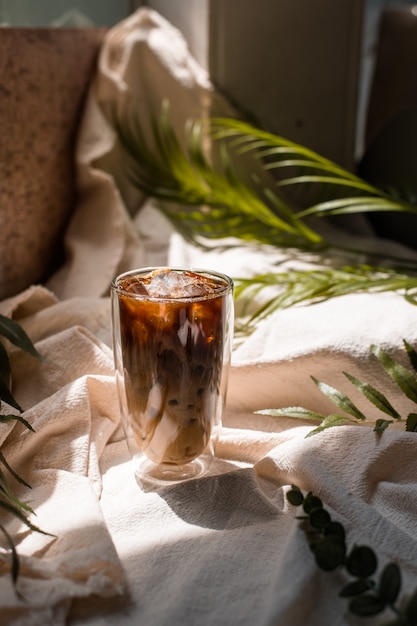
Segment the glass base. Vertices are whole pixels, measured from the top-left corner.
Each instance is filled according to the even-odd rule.
[[[164,463],[158,464],[151,461],[145,455],[135,459],[135,477],[139,485],[146,490],[163,487],[193,479],[199,478],[206,473],[212,461],[212,455],[203,455],[184,465],[179,465]]]

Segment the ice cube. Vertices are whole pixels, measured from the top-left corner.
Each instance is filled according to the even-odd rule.
[[[148,288],[148,292],[151,297],[162,297],[166,296],[174,298],[199,297],[215,291],[220,286],[212,280],[199,275],[191,271],[181,271],[165,269],[156,271],[152,274],[152,278]]]

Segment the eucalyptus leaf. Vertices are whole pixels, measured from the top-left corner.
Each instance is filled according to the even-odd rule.
[[[417,590],[416,590],[408,601],[405,608],[405,612],[406,616],[410,622],[410,624],[415,624],[417,621]]]
[[[308,514],[313,510],[318,508],[322,508],[322,500],[310,492],[305,496],[303,506],[304,511]]]
[[[357,595],[362,594],[367,591],[369,591],[369,585],[367,581],[363,579],[358,579],[345,585],[339,593],[339,597],[352,597]]]
[[[297,507],[302,505],[304,500],[304,497],[301,491],[298,487],[292,486],[292,488],[287,492],[286,496],[288,500],[292,505]]]
[[[378,591],[381,598],[388,604],[394,604],[398,597],[401,587],[402,582],[400,569],[396,563],[390,563],[385,566],[380,577]]]
[[[323,529],[324,534],[327,535],[336,535],[342,539],[344,540],[345,538],[345,530],[343,526],[340,522],[334,521],[330,521]]]
[[[358,578],[366,578],[372,575],[376,571],[377,565],[377,559],[373,550],[367,546],[355,546],[347,557],[346,568],[351,575]]]
[[[397,604],[401,588],[401,572],[399,566],[394,562],[386,564],[380,574],[378,584],[371,577],[377,572],[377,557],[374,551],[367,545],[354,546],[348,555],[345,537],[346,533],[343,525],[339,522],[332,520],[321,499],[310,491],[305,498],[297,485],[291,485],[291,490],[286,494],[289,502],[293,499],[298,507],[301,501],[309,516],[300,518],[310,548],[320,569],[330,572],[342,568],[355,579],[344,584],[338,595],[343,598],[349,598],[349,609],[353,614],[365,617],[374,616],[388,609],[394,614],[395,618],[388,622],[384,622],[385,626],[415,626],[417,622],[417,590],[406,603],[402,601]],[[313,518],[317,514],[317,524]],[[323,520],[320,524],[320,515]],[[327,514],[325,519],[323,513]]]
[[[366,594],[355,597],[350,601],[349,606],[350,611],[355,614],[361,616],[371,616],[376,615],[382,612],[385,608],[385,604],[377,595],[371,594]]]
[[[309,521],[312,527],[321,530],[325,528],[327,524],[329,524],[331,520],[330,515],[327,510],[323,509],[321,506],[310,511],[309,516]],[[340,539],[340,536],[336,535],[327,535],[330,536],[334,536]]]
[[[320,568],[325,571],[332,571],[344,564],[346,548],[344,542],[338,537],[331,535],[325,537],[316,543],[314,549],[314,555],[317,563]]]

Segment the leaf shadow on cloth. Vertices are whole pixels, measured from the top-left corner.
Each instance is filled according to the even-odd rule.
[[[256,474],[252,468],[246,468],[238,469],[230,464],[231,470],[225,473],[209,476],[168,487],[159,490],[158,494],[176,514],[189,524],[206,528],[221,530],[234,529],[269,522],[281,514],[280,507],[267,498],[260,488]],[[223,468],[228,464],[222,463]]]

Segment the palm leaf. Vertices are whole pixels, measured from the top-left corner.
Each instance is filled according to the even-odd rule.
[[[381,347],[373,345],[371,348],[372,353],[377,357],[382,364],[385,370],[391,377],[406,396],[415,403],[417,404],[417,380],[414,374],[395,359]]]
[[[409,359],[414,371],[417,373],[417,351],[405,340],[403,340],[403,344],[409,358]]]
[[[275,417],[290,417],[305,420],[319,421],[320,425],[306,435],[311,436],[331,427],[349,424],[356,424],[366,422],[366,414],[360,410],[346,394],[323,382],[311,376],[312,380],[321,392],[347,415],[332,413],[325,415],[304,407],[295,406],[265,409],[254,412]],[[414,374],[414,366],[412,371],[403,366],[382,348],[372,345],[369,350],[379,359],[382,366],[397,384],[405,396],[417,404],[417,379]],[[345,376],[366,399],[382,412],[397,420],[403,420],[403,418],[393,406],[385,395],[373,386],[343,371]],[[405,430],[411,432],[417,432],[417,413],[409,413],[406,417]],[[394,420],[379,418],[375,420],[374,431],[380,433],[384,432]],[[408,354],[415,355],[416,351],[407,341],[403,340],[404,346]]]
[[[16,585],[19,573],[20,563],[18,555],[12,538],[5,528],[1,523],[0,525],[0,530],[3,534],[6,539],[9,546],[10,552],[11,550],[12,559],[11,574],[13,587],[16,589]]]
[[[29,528],[34,531],[47,534],[30,521],[29,515],[34,513],[31,507],[16,497],[11,488],[4,473],[0,468],[0,509],[10,514],[21,521]],[[0,335],[15,345],[38,359],[43,359],[22,327],[15,321],[0,314]],[[5,346],[0,342],[0,405],[3,400],[21,412],[21,408],[15,399],[10,389],[11,375],[10,360]],[[16,588],[19,571],[19,558],[13,539],[7,531],[3,524],[0,524],[0,530],[3,534],[10,549],[12,558],[11,571],[12,582],[16,592],[20,595]],[[29,484],[17,474],[9,464],[2,451],[0,449],[0,463],[4,466],[14,479],[30,489]],[[0,414],[0,423],[6,423],[12,421],[18,421],[27,428],[33,431],[31,425],[20,415]]]
[[[326,299],[353,293],[367,292],[378,293],[395,291],[405,296],[412,304],[417,304],[417,276],[411,276],[391,269],[370,267],[361,265],[357,267],[346,266],[339,269],[331,268],[308,270],[292,270],[259,275],[249,278],[234,278],[236,299],[253,301],[255,295],[274,287],[276,292],[262,304],[256,308],[246,323],[247,328],[265,318],[278,309],[287,308],[302,304],[311,304]]]
[[[220,118],[213,121],[213,136],[220,140],[229,140],[230,146],[240,153],[251,153],[256,159],[266,161],[265,167],[268,171],[272,170],[281,176],[276,183],[279,188],[316,186],[322,194],[323,185],[326,189],[327,196],[332,195],[344,200],[344,206],[333,206],[326,201],[317,203],[298,213],[299,218],[313,215],[320,217],[324,215],[382,210],[417,213],[417,207],[411,204],[393,199],[384,192],[355,175],[313,151],[282,137],[255,127],[245,122],[227,118]],[[299,174],[287,176],[286,171],[298,170]],[[362,201],[358,203],[357,196],[362,196]]]
[[[363,382],[348,373],[344,372],[344,374],[353,385],[373,404],[381,411],[396,419],[401,419],[401,415],[396,410],[389,401],[384,394],[368,383]]]
[[[16,346],[23,350],[28,352],[39,359],[43,358],[36,349],[28,336],[22,327],[14,320],[0,314],[0,335],[2,335]]]
[[[397,291],[413,304],[417,303],[417,262],[364,250],[358,238],[357,247],[347,248],[326,240],[311,227],[311,219],[345,214],[384,211],[417,213],[417,207],[398,200],[327,159],[305,147],[241,121],[227,118],[189,122],[180,138],[169,121],[169,107],[165,102],[160,118],[151,120],[150,129],[145,133],[138,117],[131,111],[122,118],[113,117],[115,128],[126,157],[124,164],[133,185],[157,200],[158,207],[186,239],[203,246],[213,240],[218,246],[223,238],[228,245],[231,236],[247,242],[257,242],[287,249],[315,253],[317,264],[326,265],[326,269],[301,272],[294,271],[244,278],[235,277],[236,298],[259,294],[264,287],[275,285],[275,295],[261,305],[243,328],[249,329],[252,323],[269,315],[275,310],[303,303],[308,304],[350,293]],[[375,258],[375,267],[354,263],[363,256]],[[340,258],[346,258],[346,252],[353,265],[340,268]],[[377,267],[382,258],[392,266],[387,269]]]
[[[341,392],[328,384],[318,380],[312,375],[312,380],[323,394],[327,397],[339,408],[356,419],[365,421],[366,417],[356,406],[347,395]]]
[[[186,237],[198,242],[199,237],[216,239],[233,236],[252,241],[258,241],[284,247],[299,247],[307,249],[320,249],[327,246],[322,237],[303,223],[271,189],[266,188],[263,195],[258,188],[249,185],[236,173],[225,145],[215,146],[219,157],[215,168],[203,147],[207,139],[207,132],[203,123],[195,122],[185,129],[184,148],[175,134],[164,109],[158,126],[153,119],[151,147],[135,115],[120,120],[115,118],[114,122],[118,137],[126,156],[125,167],[133,185],[160,201],[159,208]]]

